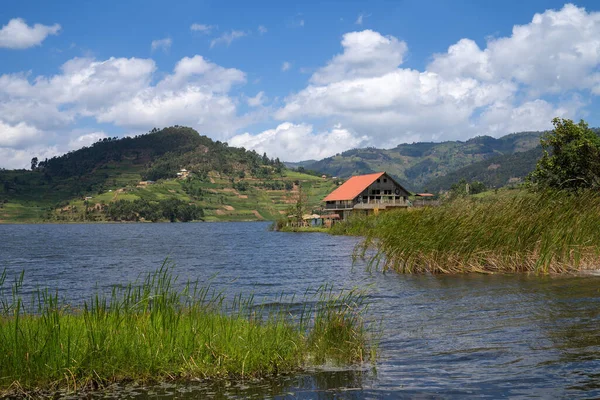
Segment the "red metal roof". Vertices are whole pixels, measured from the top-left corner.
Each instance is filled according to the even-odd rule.
[[[352,200],[358,196],[365,189],[383,175],[386,173],[384,172],[355,176],[354,176],[349,179],[343,184],[328,195],[323,201],[335,201]]]
[[[434,195],[435,194],[427,193],[417,193],[416,196],[423,197],[433,197]]]

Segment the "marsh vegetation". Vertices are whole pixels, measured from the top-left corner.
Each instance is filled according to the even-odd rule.
[[[254,304],[253,297],[237,296],[231,301],[209,287],[201,287],[194,283],[179,285],[171,267],[166,264],[140,282],[113,288],[110,294],[96,294],[78,310],[61,302],[59,293],[41,289],[26,297],[21,294],[24,276],[16,278],[9,289],[7,273],[0,276],[0,394],[25,394],[62,389],[73,391],[95,389],[117,381],[134,381],[144,383],[170,380],[258,378],[295,372],[307,367],[326,363],[349,364],[365,362],[372,358],[375,350],[362,318],[365,307],[363,295],[357,291],[347,291],[336,294],[330,286],[325,286],[305,295],[301,302],[282,296],[279,306],[266,308]],[[291,304],[303,304],[294,309]]]

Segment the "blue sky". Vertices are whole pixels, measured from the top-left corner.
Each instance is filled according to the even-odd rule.
[[[143,133],[153,128],[177,124],[190,126],[211,137],[291,161],[324,157],[357,146],[392,147],[402,142],[465,139],[482,134],[498,136],[517,131],[549,128],[551,117],[585,118],[593,126],[600,125],[596,111],[600,89],[600,47],[596,38],[600,37],[600,5],[590,0],[571,4],[555,1],[343,1],[320,2],[264,1],[58,1],[3,1],[0,18],[0,168],[25,167],[33,156],[47,157],[92,143],[102,137]]]

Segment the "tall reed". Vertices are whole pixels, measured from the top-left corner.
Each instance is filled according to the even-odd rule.
[[[335,295],[329,286],[320,287],[314,295],[305,294],[303,310],[297,312],[286,305],[268,309],[254,305],[252,297],[236,296],[233,302],[225,302],[225,297],[211,288],[188,282],[180,289],[169,265],[165,264],[158,270],[149,274],[142,282],[114,288],[109,296],[97,294],[84,303],[81,310],[74,310],[60,301],[58,293],[39,289],[30,300],[22,297],[23,274],[15,279],[8,291],[6,272],[0,275],[0,394],[62,389],[73,391],[100,387],[114,381],[133,380],[142,382],[181,379],[246,378],[293,372],[306,366],[321,363],[358,363],[368,360],[372,350],[368,332],[363,323],[364,297],[358,290]]]
[[[575,195],[554,192],[540,193],[519,192],[518,195],[509,194],[481,199],[460,199],[438,207],[404,210],[386,213],[366,220],[352,229],[361,231],[365,238],[361,248],[362,254],[368,249],[375,249],[375,255],[370,257],[370,266],[404,273],[505,272],[518,272],[555,273],[600,268],[600,197],[597,193],[581,192]]]

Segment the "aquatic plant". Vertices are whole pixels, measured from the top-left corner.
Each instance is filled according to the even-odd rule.
[[[353,230],[366,236],[359,252],[362,256],[367,249],[375,249],[375,254],[369,256],[371,267],[397,271],[402,273],[509,272],[557,273],[600,268],[600,196],[592,192],[580,192],[573,194],[558,192],[533,193],[518,191],[477,199],[458,199],[439,207],[405,210],[383,213],[376,217],[354,222]]]
[[[194,283],[179,285],[170,265],[164,264],[160,269],[150,274],[141,282],[113,288],[110,295],[96,294],[78,310],[62,303],[57,292],[38,290],[27,302],[22,295],[23,273],[14,281],[10,290],[6,289],[7,273],[0,274],[0,394],[25,394],[62,389],[73,391],[98,388],[116,381],[133,380],[144,382],[167,380],[212,379],[226,378],[245,379],[297,371],[308,365],[326,363],[361,363],[374,355],[367,328],[363,325],[364,296],[356,290],[334,294],[330,286],[324,286],[304,296],[302,310],[296,310],[282,297],[278,307],[268,307],[254,305],[253,297],[236,296],[232,302],[226,302],[223,294]]]

